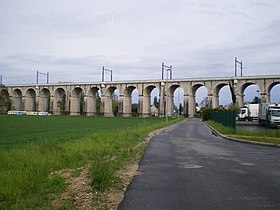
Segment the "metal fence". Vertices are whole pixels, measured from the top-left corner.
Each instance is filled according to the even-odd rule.
[[[236,114],[237,114],[235,110],[233,111],[221,111],[213,112],[209,113],[209,119],[221,124],[227,127],[230,127],[236,129]]]

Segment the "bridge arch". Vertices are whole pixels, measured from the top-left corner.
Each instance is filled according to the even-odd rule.
[[[279,103],[280,101],[280,81],[275,81],[277,82],[272,82],[272,83],[268,85],[268,91],[267,89],[268,97],[268,102],[275,103]]]
[[[206,107],[209,103],[210,105],[212,104],[208,101],[212,98],[208,97],[208,94],[209,92],[207,86],[203,83],[196,83],[192,85],[190,89],[189,100],[189,110],[188,112],[190,117],[194,117],[196,113],[196,100],[197,102],[196,94],[199,88],[204,87],[206,89],[207,93],[207,98]]]
[[[4,89],[0,90],[0,113],[7,113],[7,111],[11,109],[11,105],[10,98],[8,90]]]
[[[181,86],[181,84],[174,92],[174,97],[173,102],[176,106],[177,110],[177,115],[184,115],[185,113],[184,108],[185,110],[184,94],[184,90]]]
[[[167,113],[168,116],[173,116],[175,114],[174,111],[174,93],[177,88],[180,88],[180,85],[178,84],[173,84],[169,86],[167,90],[166,97],[166,104],[165,109]]]
[[[25,101],[24,106],[26,111],[36,111],[36,92],[33,88],[29,88],[26,90],[25,97]]]
[[[99,89],[98,87],[91,87],[87,93],[85,94],[84,101],[84,112],[86,116],[96,116],[97,114],[97,96]],[[99,109],[98,111],[100,111]],[[100,104],[99,105],[100,107]]]
[[[245,102],[248,103],[252,103],[255,98],[256,97],[260,97],[260,94],[264,92],[264,89],[263,91],[259,90],[261,89],[260,84],[256,82],[250,81],[251,82],[247,82],[242,86],[241,91],[241,96],[239,102],[241,102],[241,105],[244,106]]]
[[[54,91],[53,102],[53,114],[55,115],[59,115],[66,114],[67,109],[66,108],[66,92],[64,88],[60,87],[59,87]]]
[[[40,90],[39,95],[39,104],[38,111],[43,112],[50,112],[50,90],[46,88],[44,88]]]
[[[139,108],[140,112],[139,115],[143,117],[151,116],[151,95],[152,91],[156,88],[156,85],[152,84],[149,84],[145,86],[142,92],[142,95],[139,96]]]
[[[213,96],[213,102],[212,107],[215,108],[219,107],[222,103],[221,103],[223,95],[221,98],[221,92],[226,93],[226,95],[230,96],[231,100],[228,101],[231,101],[231,105],[232,104],[234,100],[233,101],[233,97],[234,93],[231,91],[230,86],[228,83],[223,82],[218,84],[214,87]]]
[[[23,103],[23,95],[21,90],[17,88],[13,90],[12,93],[12,97],[11,99],[12,105],[11,109],[14,110],[19,111],[24,110]]]
[[[121,96],[120,94],[119,107],[119,115],[124,117],[128,117],[132,116],[132,92],[135,90],[137,90],[137,87],[133,85],[129,85],[123,89]]]
[[[103,95],[101,97],[101,115],[105,116],[106,117],[113,117],[114,115],[113,106],[113,102],[115,107],[116,104],[117,105],[117,109],[116,107],[117,110],[119,106],[117,103],[118,103],[118,95],[115,91],[119,92],[116,86],[110,86],[106,88]]]
[[[80,87],[76,87],[71,91],[70,106],[70,115],[82,115],[84,110],[84,90]]]

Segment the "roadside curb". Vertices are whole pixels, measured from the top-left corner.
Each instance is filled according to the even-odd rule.
[[[215,129],[206,122],[203,123],[208,126],[211,129],[212,133],[213,134],[217,136],[221,137],[227,140],[239,142],[249,144],[251,144],[263,146],[275,147],[280,148],[280,145],[279,144],[275,144],[262,142],[257,142],[253,141],[245,140],[240,139],[226,136],[222,134]]]

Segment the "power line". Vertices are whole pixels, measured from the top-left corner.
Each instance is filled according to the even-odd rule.
[[[236,56],[235,59],[235,76],[237,76],[237,64],[240,64],[241,74],[241,78],[243,75],[243,68],[242,61],[238,61]]]
[[[46,76],[46,82],[48,85],[49,81],[49,72],[45,73],[42,73],[37,70],[36,80],[36,84],[40,83],[39,82],[39,75],[43,75]]]
[[[105,72],[110,72],[110,81],[112,81],[112,76],[113,72],[112,74],[113,71],[109,69],[106,69],[103,65],[102,70],[102,82],[104,82],[105,77],[104,79],[105,76]]]

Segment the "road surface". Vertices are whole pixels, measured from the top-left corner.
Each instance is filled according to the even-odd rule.
[[[212,135],[210,129],[203,124],[199,119],[189,119],[178,124],[171,130],[164,132],[152,138],[149,145],[140,162],[139,171],[139,175],[135,176],[132,182],[129,186],[124,199],[118,207],[119,210],[152,209],[192,209],[196,210],[203,209],[211,209],[215,210],[234,209],[254,210],[259,209],[280,209],[280,149],[271,147],[247,144],[225,140],[221,138]]]

